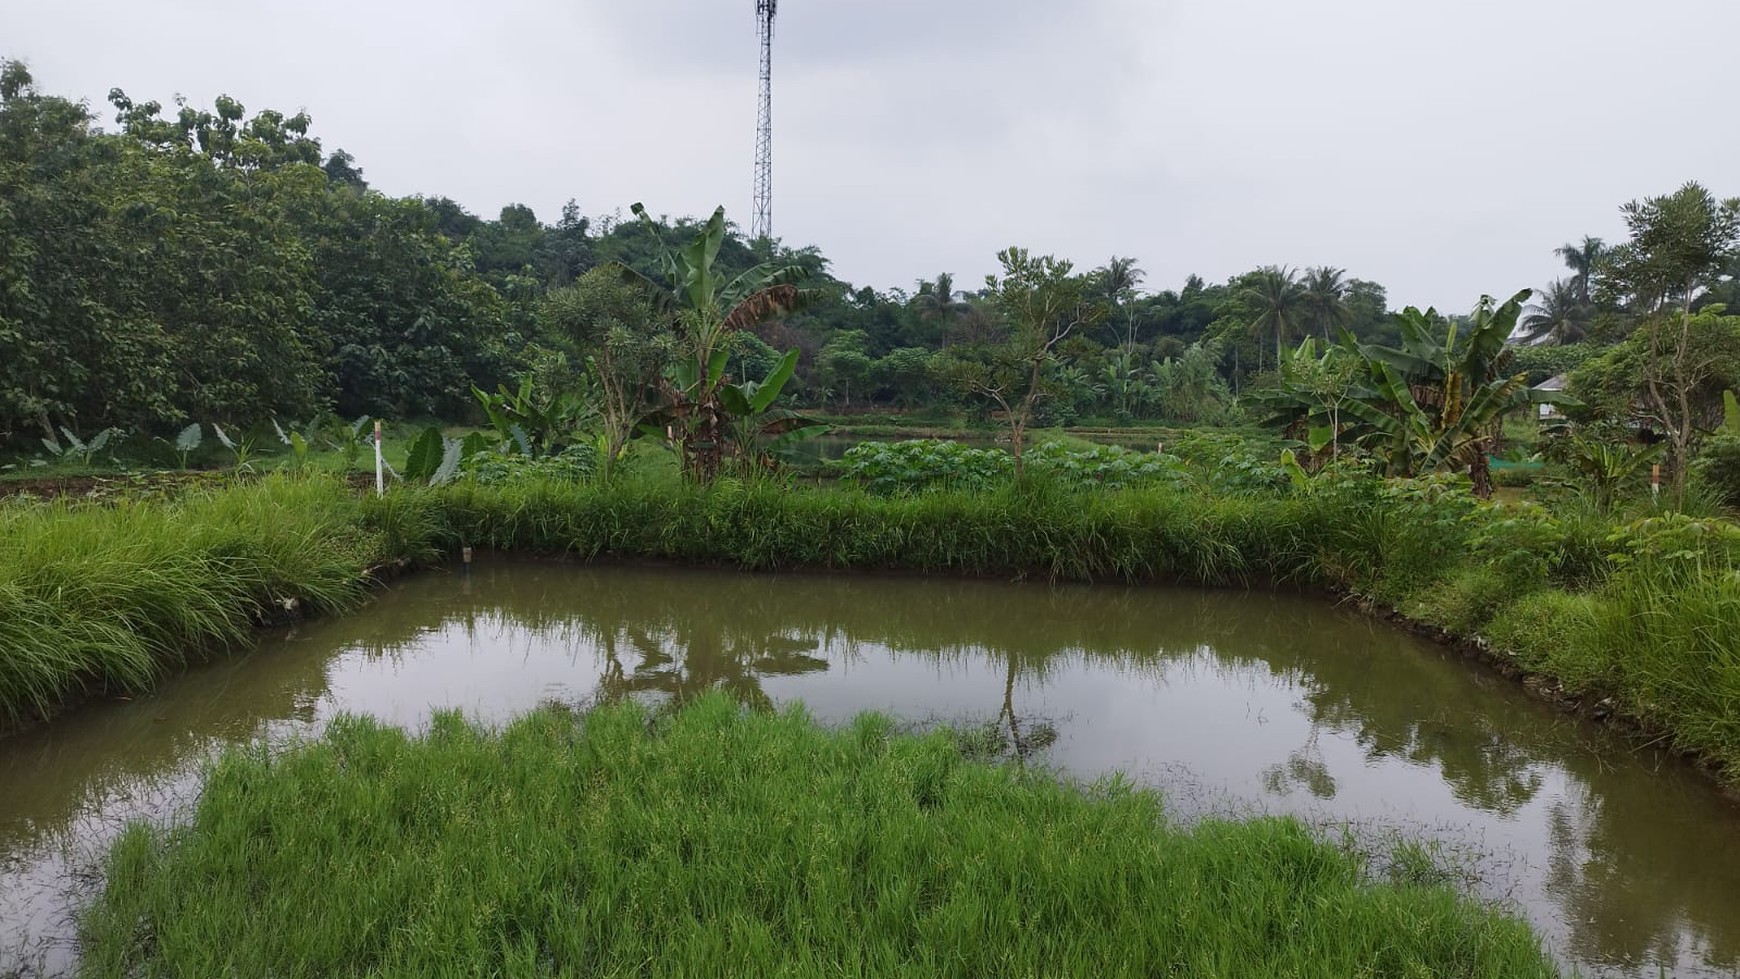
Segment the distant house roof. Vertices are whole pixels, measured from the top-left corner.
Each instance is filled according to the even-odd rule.
[[[1564,391],[1567,381],[1567,374],[1561,373],[1533,386],[1533,390],[1550,391]]]

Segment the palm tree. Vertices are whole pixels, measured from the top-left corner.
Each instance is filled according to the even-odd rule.
[[[946,325],[958,308],[951,273],[939,273],[934,281],[919,280],[916,293],[912,298],[911,302],[921,319],[934,319],[942,322]]]
[[[1124,341],[1127,348],[1134,348],[1135,310],[1131,304],[1141,281],[1145,276],[1145,271],[1135,266],[1135,258],[1120,257],[1115,255],[1098,272],[1101,285],[1115,310],[1125,312],[1126,335]]]
[[[1305,309],[1302,300],[1303,293],[1293,270],[1285,267],[1267,266],[1247,275],[1245,288],[1238,294],[1256,315],[1249,327],[1254,335],[1265,335],[1272,331],[1276,342],[1276,363],[1279,364],[1286,340],[1299,334],[1304,319]]]
[[[1580,299],[1578,286],[1575,280],[1555,280],[1537,295],[1537,301],[1524,308],[1519,331],[1521,341],[1530,344],[1542,343],[1561,344],[1572,343],[1585,338],[1590,324],[1590,308]]]
[[[1319,329],[1326,341],[1331,340],[1333,330],[1351,321],[1352,313],[1345,301],[1346,289],[1345,270],[1324,266],[1308,270],[1301,285],[1306,322]]]
[[[1590,303],[1592,278],[1600,262],[1606,255],[1608,249],[1602,239],[1586,235],[1581,244],[1569,243],[1555,249],[1555,254],[1562,259],[1572,272],[1578,305],[1587,307]]]

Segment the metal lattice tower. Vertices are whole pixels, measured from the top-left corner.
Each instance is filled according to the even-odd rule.
[[[778,0],[757,0],[757,16],[761,50],[759,103],[754,181],[753,217],[751,235],[753,241],[772,240],[772,106],[771,73],[773,32]]]

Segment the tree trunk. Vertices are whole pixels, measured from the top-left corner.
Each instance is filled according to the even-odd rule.
[[[1469,472],[1473,486],[1473,492],[1479,499],[1490,499],[1493,494],[1493,486],[1491,478],[1489,458],[1485,446],[1481,445],[1476,448],[1478,453],[1475,459],[1470,465]]]

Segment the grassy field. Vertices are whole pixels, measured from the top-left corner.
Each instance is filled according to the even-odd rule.
[[[1320,841],[1290,819],[1170,826],[1155,796],[1117,783],[1080,790],[1033,771],[968,759],[951,735],[901,736],[889,721],[868,715],[843,730],[822,730],[798,711],[748,715],[719,694],[657,718],[627,704],[580,714],[545,709],[492,733],[445,715],[421,738],[358,719],[340,721],[324,740],[271,759],[258,750],[233,752],[218,764],[191,824],[167,833],[137,825],[112,850],[105,893],[83,922],[86,976],[543,976],[622,975],[841,976],[1545,977],[1557,974],[1528,927],[1432,883],[1368,880],[1361,860]]]

